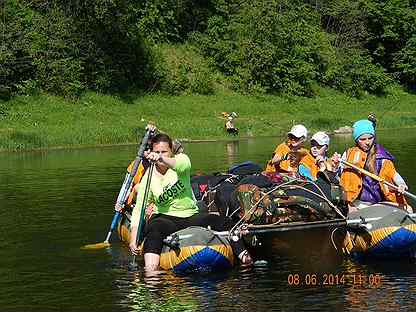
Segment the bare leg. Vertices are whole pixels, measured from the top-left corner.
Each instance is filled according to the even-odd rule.
[[[151,253],[145,253],[144,256],[145,266],[145,270],[150,271],[155,271],[159,269],[160,256],[159,254]]]

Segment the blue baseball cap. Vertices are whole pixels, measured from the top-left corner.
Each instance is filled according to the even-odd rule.
[[[364,134],[370,134],[374,136],[375,136],[375,131],[374,126],[372,122],[368,120],[360,120],[356,122],[355,122],[353,126],[353,137],[356,142],[360,136]]]

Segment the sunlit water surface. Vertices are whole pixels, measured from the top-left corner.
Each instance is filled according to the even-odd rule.
[[[177,276],[170,272],[161,272],[152,276],[146,275],[141,271],[129,271],[130,253],[114,236],[111,247],[105,250],[87,251],[79,250],[82,245],[103,241],[112,218],[112,207],[124,176],[125,168],[136,155],[136,146],[0,154],[0,228],[2,239],[0,243],[0,311],[7,311],[364,311],[416,311],[416,270],[414,260],[355,262],[341,256],[334,248],[324,231],[296,232],[293,246],[285,245],[285,234],[281,234],[262,252],[268,262],[258,262],[254,268],[246,269],[237,266],[231,271],[205,275]],[[185,143],[185,151],[191,158],[194,172],[214,172],[226,170],[230,165],[249,159],[263,165],[280,139],[274,138],[256,138],[230,142]],[[398,169],[408,182],[411,191],[416,191],[416,176],[414,156],[416,149],[416,131],[412,130],[380,132],[379,139],[395,156]],[[332,151],[343,151],[351,142],[350,137],[333,138]],[[299,278],[298,286],[293,279],[297,273]]]

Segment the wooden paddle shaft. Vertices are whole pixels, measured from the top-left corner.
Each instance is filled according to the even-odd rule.
[[[349,162],[341,159],[341,162],[346,165],[362,173],[379,182],[383,183],[392,188],[396,190],[400,189],[399,188],[398,186],[391,183],[387,181],[379,176],[372,173]],[[415,200],[416,200],[416,195],[413,194],[407,191],[404,191],[404,194],[409,197]]]

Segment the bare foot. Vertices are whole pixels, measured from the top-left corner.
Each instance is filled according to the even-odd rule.
[[[354,206],[351,205],[347,208],[349,208],[348,211],[348,213],[356,212],[359,210]]]

